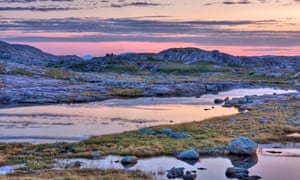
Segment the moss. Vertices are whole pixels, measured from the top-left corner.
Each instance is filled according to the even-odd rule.
[[[44,179],[65,180],[79,180],[83,179],[96,180],[148,180],[152,179],[149,175],[145,174],[138,170],[134,171],[127,172],[120,170],[110,170],[90,169],[69,169],[71,170],[66,170],[62,171],[58,170],[51,170],[35,172],[27,173],[19,172],[5,176],[1,176],[6,179],[7,178],[11,180],[25,180],[30,179],[39,180]]]
[[[108,94],[112,96],[127,97],[138,97],[143,95],[143,91],[142,89],[128,88],[112,88],[108,91],[111,92]]]
[[[69,76],[72,76],[72,73],[70,73],[67,71],[62,69],[50,68],[48,69],[47,69],[45,73],[42,74],[42,76],[49,78],[51,78],[63,80],[67,80],[71,77]]]
[[[34,73],[31,72],[24,68],[17,68],[19,69],[15,69],[7,72],[7,74],[14,75],[21,75],[30,76],[34,76]]]

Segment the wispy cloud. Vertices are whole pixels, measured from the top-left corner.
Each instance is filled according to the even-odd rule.
[[[49,42],[104,42],[121,41],[144,42],[171,42],[194,43],[203,45],[236,46],[296,46],[300,45],[299,31],[252,31],[230,30],[229,27],[249,26],[258,25],[265,25],[276,22],[275,20],[255,21],[180,21],[182,22],[138,19],[127,18],[119,19],[79,18],[68,18],[66,19],[56,19],[28,20],[22,21],[16,20],[12,21],[4,20],[0,21],[0,31],[9,31],[18,30],[23,32],[23,35],[19,37],[14,36],[8,37],[0,37],[4,40],[11,41]],[[77,35],[68,35],[64,37],[59,36],[55,37],[55,33],[77,33]],[[42,33],[52,34],[54,35],[45,35]],[[81,35],[80,32],[86,32]]]
[[[142,2],[136,1],[138,2],[124,3],[112,3],[108,6],[103,6],[106,7],[118,8],[131,7],[140,7],[155,6],[165,6],[169,4],[154,3],[148,2],[144,1],[146,2]]]
[[[35,7],[31,6],[33,7],[0,7],[0,11],[45,11],[43,12],[52,11],[63,11],[74,10],[78,10],[82,8],[63,7],[55,7],[51,6],[47,7]]]

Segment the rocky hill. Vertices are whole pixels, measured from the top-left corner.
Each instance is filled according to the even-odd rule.
[[[44,52],[36,48],[26,45],[21,45],[9,44],[5,42],[1,41],[0,42],[0,59],[5,60],[7,60],[22,64],[40,66],[44,66],[55,63],[71,61],[73,62],[80,61],[82,59],[74,55],[70,56],[57,56],[47,53]]]

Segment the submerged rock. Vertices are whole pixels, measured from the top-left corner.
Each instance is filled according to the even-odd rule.
[[[188,134],[182,133],[174,132],[170,134],[169,137],[173,139],[181,139],[188,138],[192,138],[192,136]]]
[[[226,173],[225,172],[226,177],[230,178],[234,178],[241,179],[248,177],[249,172],[246,168],[234,167],[229,167],[231,168],[227,168]]]
[[[234,167],[244,168],[248,169],[254,166],[258,163],[258,157],[257,155],[247,156],[242,156],[230,155],[229,158],[231,162]]]
[[[199,158],[199,153],[194,150],[195,149],[192,149],[188,150],[181,152],[177,154],[176,158],[180,159],[189,160],[198,160]]]
[[[244,137],[239,137],[232,140],[228,143],[228,148],[230,152],[230,153],[238,155],[252,155],[256,154],[257,147],[257,143],[256,143],[252,140],[248,138]]]

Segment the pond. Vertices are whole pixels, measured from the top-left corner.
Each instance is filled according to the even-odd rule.
[[[124,167],[119,161],[123,158],[119,156],[109,156],[99,159],[94,160],[80,159],[67,159],[59,160],[55,167],[58,169],[73,162],[81,162],[81,168],[115,169],[123,169],[128,171],[133,170],[141,170],[146,173],[151,174],[154,178],[159,180],[166,179],[167,170],[169,170],[173,167],[180,168],[178,167],[183,167],[185,171],[194,171],[197,176],[197,179],[203,179],[207,180],[211,179],[216,180],[228,179],[225,175],[226,169],[230,167],[243,167],[249,169],[249,176],[257,175],[267,180],[282,180],[286,179],[291,180],[298,180],[300,176],[300,145],[291,143],[289,144],[274,144],[260,145],[257,152],[257,156],[249,157],[239,157],[235,156],[223,157],[200,157],[200,160],[192,163],[188,163],[177,159],[173,157],[167,157],[167,156],[139,159],[137,163],[131,166]]]
[[[214,105],[214,98],[237,97],[248,95],[279,94],[283,93],[296,92],[294,91],[265,88],[259,89],[238,89],[225,92],[221,92],[218,94],[210,94],[204,95],[199,98],[189,97],[155,98],[119,99],[114,99],[100,102],[77,104],[65,104],[38,106],[9,108],[4,109],[0,109],[0,142],[27,142],[36,143],[71,142],[79,141],[95,135],[110,134],[139,129],[145,127],[164,124],[170,124],[195,121],[200,121],[209,118],[220,116],[230,115],[238,113],[238,110],[234,108],[224,108],[220,105]]]

